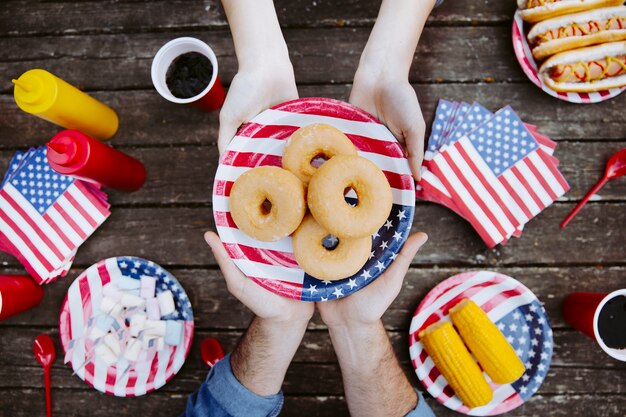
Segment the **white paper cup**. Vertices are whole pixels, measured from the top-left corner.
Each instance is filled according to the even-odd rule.
[[[151,70],[151,76],[154,87],[161,96],[171,102],[181,104],[191,104],[206,110],[215,110],[221,107],[224,101],[225,93],[218,76],[218,64],[216,56],[212,49],[205,43],[198,39],[190,37],[181,37],[170,41],[160,48],[153,60]],[[191,52],[196,52],[206,56],[210,61],[213,67],[213,72],[211,80],[205,89],[199,94],[193,97],[187,98],[179,98],[173,95],[169,89],[166,82],[166,77],[167,71],[174,60],[179,56]]]
[[[596,309],[594,314],[593,325],[593,329],[595,338],[597,342],[604,351],[610,356],[618,360],[626,362],[626,349],[617,349],[608,347],[604,342],[598,331],[598,321],[600,313],[602,309],[607,302],[615,297],[620,296],[626,296],[626,289],[620,289],[608,294],[600,303]]]

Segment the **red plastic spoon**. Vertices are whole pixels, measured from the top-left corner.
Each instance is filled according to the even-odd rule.
[[[591,197],[596,193],[611,179],[617,178],[626,175],[626,148],[614,154],[607,163],[605,172],[602,178],[598,182],[584,197],[560,225],[563,229],[571,220],[578,213]]]
[[[55,349],[52,339],[48,335],[41,334],[35,338],[33,349],[35,357],[44,369],[45,390],[46,396],[46,408],[48,417],[52,417],[51,404],[51,393],[50,388],[51,384],[50,379],[50,368],[56,356]]]
[[[217,340],[213,338],[207,337],[202,341],[201,346],[201,354],[203,362],[209,366],[209,367],[213,367],[216,363],[224,357],[223,349],[220,344]]]

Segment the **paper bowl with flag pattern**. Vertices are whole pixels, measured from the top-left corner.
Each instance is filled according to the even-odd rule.
[[[490,271],[474,271],[453,276],[443,281],[428,293],[416,310],[410,326],[409,337],[409,346],[411,361],[419,379],[427,390],[438,402],[455,411],[469,415],[486,416],[502,414],[518,407],[528,400],[538,390],[546,376],[551,362],[553,347],[553,337],[548,318],[544,308],[534,294],[520,282],[508,276]],[[483,309],[504,335],[524,364],[526,369],[521,378],[510,384],[495,384],[484,374],[493,391],[493,400],[485,406],[470,409],[464,405],[435,366],[419,340],[418,333],[430,325],[441,320],[449,320],[448,310],[465,298],[471,299]]]
[[[380,276],[393,261],[409,235],[415,209],[415,185],[404,150],[390,131],[373,116],[350,104],[336,100],[324,98],[304,98],[283,103],[263,112],[242,127],[230,143],[221,157],[214,184],[213,195],[213,206],[216,228],[229,255],[244,274],[266,289],[287,298],[315,302],[337,299],[358,291]],[[322,281],[305,273],[297,263],[293,254],[291,236],[276,242],[263,242],[255,240],[237,228],[230,214],[229,197],[233,183],[243,172],[258,166],[281,166],[283,149],[288,138],[299,128],[314,123],[323,123],[331,125],[342,131],[355,145],[359,155],[372,161],[382,170],[391,186],[393,201],[392,209],[386,222],[372,237],[372,246],[370,258],[359,272],[350,277],[335,281]],[[349,193],[345,200],[352,202],[357,201]]]
[[[61,343],[65,353],[65,362],[70,363],[75,374],[98,391],[121,397],[140,396],[160,388],[173,378],[182,366],[189,352],[192,343],[194,327],[193,314],[189,298],[180,284],[173,275],[155,263],[138,257],[124,256],[101,260],[81,273],[70,286],[62,306],[59,321]],[[163,349],[146,349],[145,359],[137,362],[130,362],[120,358],[117,363],[109,366],[94,353],[94,343],[89,340],[87,333],[93,321],[103,314],[99,307],[103,296],[103,288],[109,283],[115,283],[121,280],[140,280],[145,276],[157,279],[155,284],[156,295],[169,290],[173,295],[175,311],[163,318],[182,322],[182,342],[178,345],[165,345]],[[117,333],[128,330],[124,328]]]
[[[522,69],[532,83],[551,96],[567,102],[579,104],[591,104],[601,102],[615,97],[625,91],[626,87],[616,88],[594,92],[587,93],[565,92],[558,92],[551,89],[544,83],[538,73],[540,66],[534,58],[529,44],[526,37],[527,33],[523,19],[518,9],[514,16],[512,30],[512,39],[515,55]]]

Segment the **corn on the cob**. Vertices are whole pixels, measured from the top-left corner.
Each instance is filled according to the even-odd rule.
[[[514,382],[523,375],[525,368],[522,362],[500,331],[479,306],[471,300],[465,299],[449,310],[450,317],[465,343],[485,372],[494,382],[501,384]]]
[[[426,351],[430,356],[437,368],[445,378],[450,386],[467,407],[472,408],[488,404],[493,397],[493,393],[477,363],[475,362],[451,323],[446,321],[435,323],[419,333],[419,337]]]

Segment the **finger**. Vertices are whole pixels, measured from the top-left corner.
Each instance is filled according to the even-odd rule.
[[[235,135],[239,126],[241,124],[228,114],[222,109],[219,119],[220,119],[219,127],[218,140],[218,148],[220,155],[224,152],[227,146]]]
[[[401,283],[411,263],[419,249],[425,244],[429,237],[425,233],[419,232],[412,235],[408,238],[399,254],[387,270],[386,270],[384,275],[389,279],[394,280],[399,279]]]
[[[206,232],[204,236],[206,241],[211,248],[215,258],[224,276],[228,287],[231,291],[242,288],[245,283],[247,278],[245,277],[231,259],[218,236],[213,232]]]
[[[425,126],[423,120],[420,119],[420,121],[416,122],[406,133],[407,152],[409,165],[413,176],[416,181],[419,182],[421,175],[421,168],[424,156],[424,148]]]

